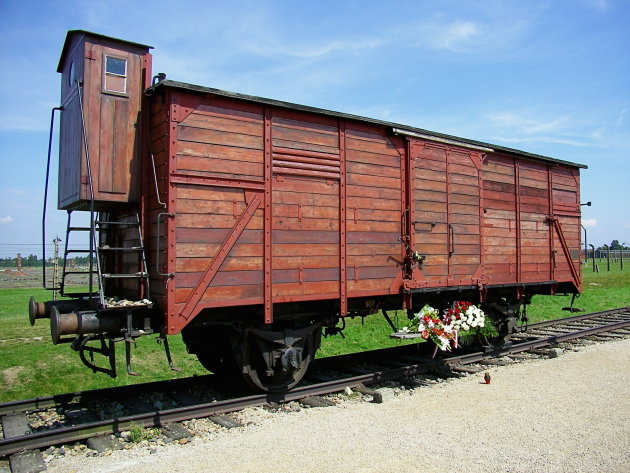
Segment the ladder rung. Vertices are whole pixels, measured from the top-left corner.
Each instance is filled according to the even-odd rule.
[[[95,270],[91,270],[93,271],[65,271],[63,274],[64,278],[66,275],[75,274],[84,274],[88,275],[91,274],[95,274],[98,272]]]
[[[91,227],[67,227],[67,232],[74,231],[91,231]]]
[[[95,223],[99,225],[132,225],[137,226],[140,224],[137,222],[130,222],[110,221],[103,221],[97,220]]]
[[[116,274],[106,273],[102,274],[103,279],[104,278],[118,278],[122,279],[127,278],[144,278],[148,277],[148,273],[144,272],[137,272],[139,273],[125,274]]]
[[[93,297],[98,297],[98,291],[94,291],[94,292],[90,294],[89,292],[64,292],[64,296],[69,297],[80,298],[93,296],[91,297],[95,298]]]
[[[94,252],[94,249],[90,250],[91,249],[70,249],[65,252],[66,254],[73,253],[87,253]]]
[[[99,251],[142,251],[144,248],[141,246],[138,246],[134,247],[99,247]]]

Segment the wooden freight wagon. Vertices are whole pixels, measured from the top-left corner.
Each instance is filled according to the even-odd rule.
[[[91,233],[99,235],[96,254],[106,274],[136,274],[136,280],[123,277],[104,282],[100,270],[94,318],[101,320],[126,320],[125,332],[137,334],[138,324],[170,334],[182,332],[188,348],[212,371],[239,369],[250,383],[261,389],[281,389],[297,384],[318,347],[321,327],[333,334],[340,317],[400,309],[415,310],[428,303],[441,308],[464,298],[480,305],[495,319],[500,333],[507,339],[521,310],[534,294],[577,293],[581,291],[579,169],[584,166],[507,148],[372,119],[156,78],[152,86],[144,90],[151,75],[148,47],[83,32],[70,32],[68,41],[107,42],[106,53],[144,66],[126,78],[125,90],[145,91],[134,112],[125,108],[128,117],[135,116],[135,147],[107,145],[92,164],[101,176],[103,161],[112,174],[98,181],[113,188],[140,189],[122,204],[117,194],[108,200],[104,191],[82,193],[72,206],[95,207],[107,212],[98,217]],[[104,121],[103,83],[97,83],[92,107],[100,107],[100,122],[92,110],[62,112],[86,143],[85,149],[98,147],[108,137],[129,136],[129,120]],[[105,293],[149,302],[127,310],[127,318],[105,298]],[[98,254],[98,247],[123,248],[135,245],[144,251],[141,259],[128,250],[115,256]],[[94,76],[107,77],[106,61],[84,61],[84,69],[95,68]],[[60,160],[86,161],[75,148],[65,149],[62,141]],[[123,172],[119,172],[119,149],[134,150]],[[75,57],[64,53],[60,66],[65,83],[72,69],[64,65]],[[58,334],[82,334],[53,322]],[[76,129],[82,118],[88,124],[85,135]],[[79,320],[76,309],[59,319]],[[117,332],[108,325],[99,336]],[[95,178],[82,180],[95,188]]]

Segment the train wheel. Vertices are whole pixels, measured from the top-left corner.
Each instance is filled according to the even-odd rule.
[[[236,362],[232,345],[232,341],[234,330],[227,326],[218,326],[199,327],[195,327],[184,329],[183,333],[184,341],[187,346],[189,352],[195,354],[202,366],[213,373],[224,378],[230,379],[238,377],[239,371],[239,367]]]
[[[271,331],[267,330],[252,330],[241,340],[240,347],[236,357],[237,361],[240,365],[242,374],[248,385],[257,390],[267,392],[284,392],[296,386],[303,378],[319,346],[321,331],[321,324],[315,324],[298,330]]]

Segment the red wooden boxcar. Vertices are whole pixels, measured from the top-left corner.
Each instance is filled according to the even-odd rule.
[[[157,330],[170,334],[182,332],[187,346],[212,371],[239,369],[250,383],[261,389],[283,389],[298,383],[317,348],[322,327],[332,332],[340,317],[401,309],[416,310],[427,303],[443,308],[460,299],[480,304],[492,316],[503,339],[512,332],[522,308],[537,294],[579,293],[581,289],[579,169],[584,166],[507,148],[372,119],[156,78],[148,89],[151,63],[148,47],[78,31],[69,33],[60,65],[64,83],[72,84],[72,61],[85,63],[79,68],[103,80],[75,82],[77,97],[93,96],[87,107],[66,107],[62,112],[62,135],[72,129],[86,146],[61,146],[61,169],[92,169],[92,175],[83,178],[71,204],[60,198],[60,208],[91,207],[102,213],[91,226],[99,269],[96,287],[74,310],[53,310],[52,325],[56,336],[110,338],[124,333],[131,337]],[[118,74],[114,92],[106,88],[108,56],[127,61],[126,74]],[[146,301],[122,311],[105,294]],[[78,328],[89,318],[96,327],[88,334]],[[142,258],[121,249],[135,246],[145,251]],[[68,44],[81,44],[83,53],[70,54]],[[32,318],[50,315],[51,310],[35,309]],[[60,180],[60,196],[68,194],[66,181]],[[101,150],[91,162],[86,155],[90,149]],[[125,189],[125,203],[113,188]],[[103,250],[121,248],[115,257]]]

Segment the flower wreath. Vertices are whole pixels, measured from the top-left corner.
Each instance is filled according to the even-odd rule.
[[[478,333],[485,324],[485,315],[483,311],[471,303],[466,301],[454,301],[452,308],[446,309],[441,316],[438,310],[426,304],[412,319],[409,327],[403,327],[402,332],[409,333],[413,332],[420,333],[423,339],[431,339],[436,345],[434,356],[438,348],[444,351],[449,351],[453,348],[458,348],[458,333]]]

